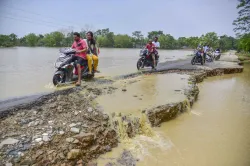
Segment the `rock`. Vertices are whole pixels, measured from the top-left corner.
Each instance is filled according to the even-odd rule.
[[[80,126],[81,124],[81,122],[76,123],[77,126]]]
[[[48,121],[49,126],[50,125],[53,125],[53,121]]]
[[[41,142],[42,140],[42,138],[36,138],[35,141],[37,142]]]
[[[137,97],[137,95],[133,95],[133,97]]]
[[[80,154],[80,149],[74,149],[70,150],[71,151],[67,154],[67,158],[68,160],[77,159]]]
[[[48,135],[44,135],[46,136],[43,136],[43,141],[47,142],[51,140],[50,139]]]
[[[29,122],[28,127],[31,127],[35,125],[35,122],[33,121],[31,122]]]
[[[12,166],[12,163],[6,163],[5,166]]]
[[[59,135],[63,135],[64,133],[64,131],[59,131]]]
[[[123,87],[122,91],[125,92],[128,90],[124,88]]]
[[[77,164],[83,164],[83,160],[79,160],[78,162],[77,160]]]
[[[40,121],[38,120],[37,119],[34,123],[34,127],[35,126],[39,125]]]
[[[103,117],[104,120],[109,120],[109,116],[106,114],[104,114]]]
[[[112,150],[110,146],[108,144],[105,148],[106,151],[109,152]]]
[[[72,142],[75,144],[79,143],[79,140],[76,139]]]
[[[66,138],[66,142],[72,143],[75,139],[71,137],[70,138]]]
[[[60,159],[64,159],[65,157],[66,156],[62,153],[59,153],[58,155]]]
[[[93,133],[80,133],[80,134],[73,136],[73,137],[77,139],[81,142],[84,143],[88,143],[89,144],[93,142],[94,141],[94,137],[95,137]]]
[[[42,125],[43,124],[43,120],[40,120],[39,123],[39,125]]]
[[[24,156],[24,153],[20,152],[18,152],[18,156],[20,157]]]
[[[99,114],[96,112],[93,114],[96,116]]]
[[[77,124],[73,123],[68,126],[71,127],[71,128],[77,126]]]
[[[88,112],[92,112],[93,110],[90,106],[88,109]]]
[[[48,133],[43,133],[42,136],[48,136]]]
[[[75,128],[74,127],[70,129],[71,132],[79,134],[77,133],[80,133],[80,129],[76,128]]]
[[[35,160],[37,158],[45,152],[41,150],[38,150],[35,155]]]
[[[0,148],[2,148],[2,146],[7,145],[11,145],[15,144],[19,142],[19,140],[11,138],[8,138],[4,140],[0,143]]]
[[[79,113],[80,112],[75,111],[74,115],[77,116]]]

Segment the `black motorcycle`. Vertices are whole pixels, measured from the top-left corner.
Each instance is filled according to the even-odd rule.
[[[194,56],[191,61],[191,64],[194,65],[197,63],[200,63],[202,66],[204,63],[202,56],[203,56],[201,52],[199,51],[195,51],[194,54]]]
[[[77,75],[78,75],[76,68],[76,62],[72,62],[71,58],[75,55],[76,51],[70,48],[63,48],[59,50],[60,55],[58,59],[56,60],[55,64],[55,68],[57,68],[57,69],[54,74],[53,79],[53,83],[55,86],[61,83],[71,82],[77,79]],[[94,77],[94,73],[92,70],[92,75],[88,75],[89,70],[87,61],[87,59],[81,67],[81,70],[82,78],[85,78]]]
[[[144,49],[140,50],[140,57],[138,61],[137,62],[137,69],[140,70],[141,68],[148,67],[152,67],[152,68],[154,67],[153,62],[152,56],[149,53],[148,49]],[[156,50],[155,52],[154,55],[155,53],[156,66],[157,66],[159,59],[158,61],[159,57],[158,53]]]

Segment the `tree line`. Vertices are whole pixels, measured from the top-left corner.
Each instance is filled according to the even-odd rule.
[[[115,48],[135,48],[144,46],[148,41],[149,39],[153,39],[156,35],[158,37],[161,44],[161,49],[169,49],[192,48],[196,48],[199,44],[203,45],[207,44],[214,48],[220,48],[221,50],[225,50],[234,49],[241,50],[246,52],[250,52],[250,0],[238,0],[239,4],[237,7],[239,10],[237,19],[232,22],[235,27],[234,31],[237,33],[236,38],[229,36],[225,35],[219,36],[214,32],[210,32],[198,37],[199,36],[191,37],[180,37],[177,39],[171,35],[167,34],[160,30],[148,32],[147,36],[144,36],[141,31],[136,31],[131,34],[133,35],[123,34],[116,34],[108,28],[104,29],[100,29],[94,32],[94,35],[100,47]],[[37,46],[54,47],[68,47],[72,45],[73,39],[73,31],[56,31],[46,34],[38,34],[31,33],[23,37],[19,38],[13,33],[9,35],[0,35],[0,47],[26,46],[31,47]],[[85,37],[87,30],[82,30],[80,33],[82,37]]]
[[[196,48],[200,43],[201,45],[208,44],[214,48],[218,47],[224,50],[233,49],[237,49],[238,40],[233,37],[225,35],[219,36],[214,32],[210,32],[206,34],[199,37],[180,37],[176,40],[171,34],[166,34],[162,31],[156,31],[148,32],[148,34],[145,38],[142,34],[141,31],[137,31],[133,32],[131,36],[126,34],[115,34],[109,30],[109,28],[101,29],[94,32],[95,37],[100,47],[115,48],[129,48],[142,47],[147,43],[149,39],[153,39],[156,35],[158,38],[158,40],[161,44],[161,49],[169,49],[192,48]],[[0,46],[4,47],[23,46],[34,47],[34,46],[57,47],[68,47],[72,45],[73,39],[73,32],[68,32],[70,33],[65,34],[59,31],[55,31],[47,34],[42,35],[42,34],[37,35],[33,33],[31,33],[23,37],[19,38],[13,33],[9,35],[0,35]],[[85,36],[86,31],[81,31],[80,33],[82,37],[86,37]]]

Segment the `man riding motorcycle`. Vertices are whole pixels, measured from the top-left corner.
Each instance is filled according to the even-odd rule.
[[[81,66],[86,58],[87,45],[85,41],[84,40],[80,38],[80,34],[77,32],[75,32],[74,35],[74,41],[71,47],[71,48],[76,50],[76,52],[75,56],[72,57],[71,61],[74,62],[72,61],[77,61],[77,67],[78,77],[78,81],[76,82],[76,86],[80,86],[81,84]]]
[[[155,69],[156,65],[155,55],[156,51],[156,49],[154,48],[156,48],[151,39],[150,39],[148,43],[145,48],[148,49],[149,55],[147,56],[152,56],[153,62],[153,69]]]

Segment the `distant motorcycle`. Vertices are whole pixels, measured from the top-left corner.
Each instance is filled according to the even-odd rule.
[[[152,57],[149,52],[148,49],[143,49],[141,50],[140,51],[140,57],[138,61],[137,62],[137,69],[140,70],[141,68],[148,67],[152,67],[153,69],[154,64],[153,66],[153,61]],[[156,65],[157,66],[159,60],[159,56],[157,51],[155,51]]]
[[[214,58],[214,57],[212,52],[207,52],[206,55],[206,62],[213,62]]]
[[[221,55],[221,52],[218,50],[217,49],[214,53],[214,58],[215,60],[219,60]]]
[[[64,49],[59,49],[60,56],[59,57],[56,61],[54,65],[57,70],[56,71],[54,74],[53,79],[53,83],[55,86],[61,83],[64,83],[73,81],[74,77],[78,75],[76,68],[76,62],[72,62],[71,58],[75,55],[76,51],[70,48],[62,48]],[[94,73],[93,72],[91,76],[88,75],[88,70],[89,70],[87,62],[87,59],[81,67],[81,70],[82,78],[93,77],[94,77]]]
[[[197,50],[194,51],[194,56],[191,61],[191,64],[194,65],[198,63],[200,63],[202,66],[204,64],[202,56],[204,55],[199,51]]]

